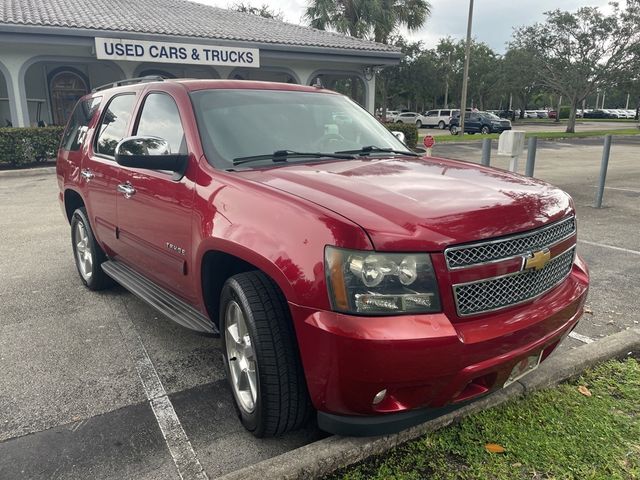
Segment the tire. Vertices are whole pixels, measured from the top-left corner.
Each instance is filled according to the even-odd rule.
[[[417,120],[416,123],[416,128],[420,129],[422,126],[422,122],[419,120]]]
[[[491,131],[489,127],[485,125],[481,129],[481,133],[486,135],[491,133]]]
[[[81,279],[87,288],[94,291],[102,290],[114,286],[114,281],[103,272],[101,265],[106,259],[106,255],[96,241],[89,222],[86,208],[82,207],[75,210],[72,216],[71,223],[71,236],[73,253],[76,266]]]
[[[450,126],[449,130],[452,135],[458,135],[459,133],[459,127],[454,125],[455,126]]]
[[[445,129],[446,125],[444,121],[440,121],[438,124],[438,128],[442,130]]]
[[[401,120],[396,120],[398,121],[394,122],[398,124],[403,123]]]
[[[262,272],[253,271],[235,275],[226,281],[221,293],[220,310],[220,327],[224,365],[235,402],[236,410],[244,427],[256,437],[276,436],[300,427],[307,421],[312,410],[287,302],[275,283]],[[244,321],[244,328],[239,324]]]

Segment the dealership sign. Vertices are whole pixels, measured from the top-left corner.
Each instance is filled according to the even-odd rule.
[[[206,65],[221,65],[243,67],[260,67],[259,49],[215,46],[165,42],[142,41],[125,39],[99,38],[95,37],[96,58],[106,60],[123,60],[145,62],[153,62]]]

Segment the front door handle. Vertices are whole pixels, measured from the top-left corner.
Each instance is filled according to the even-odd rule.
[[[128,182],[123,184],[119,184],[117,187],[117,191],[121,193],[123,193],[125,198],[131,198],[136,192],[135,188],[129,183]]]
[[[94,178],[95,175],[91,170],[87,169],[82,169],[80,173],[81,175],[87,182]]]

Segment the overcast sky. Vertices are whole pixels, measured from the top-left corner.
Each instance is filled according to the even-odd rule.
[[[574,10],[582,6],[607,6],[609,0],[475,0],[473,35],[477,40],[488,43],[492,48],[501,53],[505,50],[505,44],[510,38],[514,27],[533,23],[544,18],[543,12],[554,9]],[[409,35],[412,40],[423,40],[427,47],[434,47],[439,38],[449,36],[462,39],[466,33],[466,23],[469,3],[465,0],[431,0],[432,8],[432,15],[422,29]],[[256,6],[266,4],[284,13],[285,20],[291,23],[304,23],[303,14],[307,0],[244,0],[244,2]],[[234,0],[195,0],[201,3],[224,7],[234,4]]]

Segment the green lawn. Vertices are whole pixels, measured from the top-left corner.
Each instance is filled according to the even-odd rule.
[[[580,379],[467,417],[457,424],[450,426],[392,450],[387,455],[375,458],[329,477],[333,480],[416,480],[420,479],[455,480],[509,480],[530,479],[615,480],[640,479],[640,364],[633,358],[623,362],[611,361],[585,373]],[[484,447],[492,442],[505,448],[505,453],[489,453]],[[588,397],[578,391],[578,387],[587,387]]]
[[[542,139],[567,139],[576,138],[599,137],[609,134],[617,136],[620,135],[640,135],[640,128],[627,128],[625,129],[618,129],[600,130],[576,132],[572,134],[570,133],[556,131],[548,132],[526,132],[526,138],[535,137]],[[435,136],[436,144],[447,142],[463,142],[480,141],[485,138],[494,139],[498,139],[500,134],[491,134],[487,135],[475,134],[476,135],[465,134],[463,137],[454,135]],[[423,137],[427,134],[420,131],[418,145],[421,146]]]

